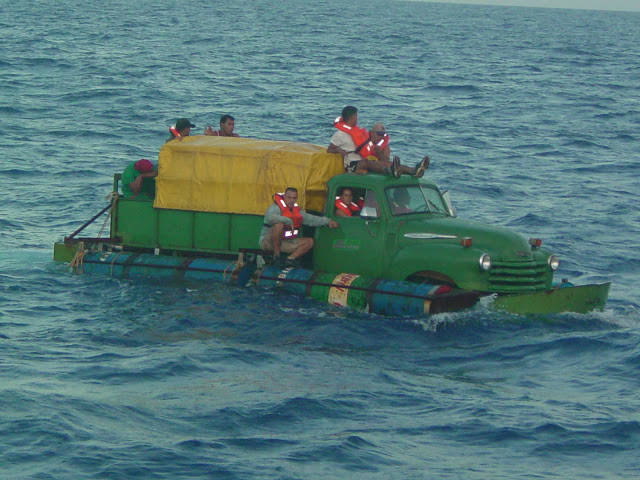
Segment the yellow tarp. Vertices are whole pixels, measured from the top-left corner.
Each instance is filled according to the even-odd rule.
[[[298,203],[303,209],[319,211],[323,209],[327,190],[326,183],[329,178],[344,171],[340,155],[326,153],[325,147],[305,143],[208,136],[191,136],[165,143],[159,152],[158,169],[154,207],[171,209],[263,215],[275,192],[282,192],[287,185],[298,189]]]

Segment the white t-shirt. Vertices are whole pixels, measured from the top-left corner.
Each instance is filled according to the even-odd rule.
[[[345,155],[343,160],[345,169],[347,169],[349,165],[352,161],[357,161],[361,160],[361,156],[357,153],[355,153],[356,146],[353,141],[350,135],[338,129],[331,137],[330,142],[336,146],[348,152],[352,152]]]

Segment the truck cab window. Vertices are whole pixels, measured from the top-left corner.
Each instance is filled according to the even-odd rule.
[[[436,189],[418,186],[400,186],[386,189],[386,196],[393,216],[415,213],[435,213],[449,215],[449,211],[446,206],[440,194]]]

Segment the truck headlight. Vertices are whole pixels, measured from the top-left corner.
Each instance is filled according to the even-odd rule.
[[[480,256],[479,261],[479,265],[480,269],[486,271],[490,270],[491,266],[491,259],[489,255],[485,253]]]
[[[558,269],[559,265],[559,258],[555,255],[550,255],[548,258],[547,262],[549,266],[552,271],[556,271]]]

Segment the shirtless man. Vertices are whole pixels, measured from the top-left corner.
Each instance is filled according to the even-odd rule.
[[[211,126],[207,126],[204,131],[204,135],[215,136],[235,137],[239,137],[239,135],[233,132],[234,128],[234,124],[235,120],[231,115],[223,115],[220,119],[220,129],[215,131],[212,130]]]

